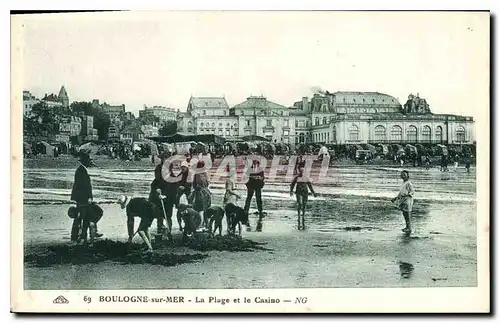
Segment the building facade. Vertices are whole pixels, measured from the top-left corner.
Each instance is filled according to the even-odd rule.
[[[284,106],[268,100],[263,96],[249,96],[247,100],[233,107],[230,112],[231,116],[237,117],[238,133],[239,137],[254,135],[264,137],[273,142],[293,143],[292,137],[295,132],[295,119],[290,114],[290,109]]]
[[[28,91],[23,91],[23,115],[30,118],[33,105],[34,105],[40,102],[40,100],[38,99]]]
[[[66,108],[69,108],[69,97],[65,88],[64,85],[63,85],[60,90],[58,95],[58,99],[60,103],[61,101],[62,106]]]
[[[307,143],[351,144],[364,143],[411,143],[472,144],[475,140],[474,121],[472,117],[447,114],[433,114],[427,101],[418,95],[410,94],[404,106],[397,99],[389,95],[377,92],[352,92],[340,91],[335,93],[315,94],[311,99],[304,97],[289,107],[275,103],[262,96],[251,96],[245,101],[230,108],[224,98],[191,98],[189,102],[187,112],[180,116],[178,123],[180,131],[192,132],[196,134],[215,134],[231,139],[252,135],[262,136],[274,142],[281,142],[293,145]]]
[[[145,138],[151,137],[155,137],[159,136],[159,129],[157,126],[151,125],[143,125],[141,126],[141,130],[143,133]]]
[[[81,117],[71,116],[62,120],[59,124],[59,134],[63,134],[69,136],[69,137],[78,136],[81,134],[82,130],[82,122],[80,118]]]
[[[93,128],[94,123],[93,122],[93,116],[82,116],[81,119],[82,128],[81,133],[82,137],[87,141],[93,141],[98,140],[98,130]]]
[[[235,138],[238,134],[234,131],[237,127],[237,119],[229,115],[229,105],[224,97],[191,97],[188,104],[186,113],[179,115],[178,122],[178,127],[179,131],[188,132],[198,134],[214,134],[230,138]]]
[[[105,102],[101,104],[100,103],[98,99],[93,99],[92,101],[92,105],[94,108],[98,108],[100,109],[111,118],[109,119],[112,120],[124,114],[125,114],[125,106],[124,104],[120,105],[109,105],[109,104]]]
[[[143,132],[138,125],[131,125],[127,126],[121,131],[120,132],[120,141],[126,142],[130,144],[131,144],[136,141],[140,141],[144,139],[144,134]]]
[[[159,124],[163,124],[167,122],[168,121],[176,121],[177,119],[177,112],[175,109],[161,106],[156,106],[148,107],[145,105],[143,110],[139,110],[139,118],[143,119],[147,119],[150,115],[159,119]]]

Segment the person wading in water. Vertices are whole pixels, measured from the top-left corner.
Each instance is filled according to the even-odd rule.
[[[400,187],[399,193],[396,197],[392,199],[392,202],[395,203],[402,212],[406,225],[407,226],[401,230],[409,235],[412,232],[411,221],[411,214],[413,203],[413,197],[415,192],[412,184],[409,180],[409,175],[408,171],[404,170],[400,174],[403,183]]]

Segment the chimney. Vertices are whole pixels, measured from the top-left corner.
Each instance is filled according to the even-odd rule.
[[[307,112],[308,110],[308,97],[303,97],[302,100],[302,110]]]

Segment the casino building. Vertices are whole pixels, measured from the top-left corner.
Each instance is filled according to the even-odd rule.
[[[473,117],[448,114],[433,114],[425,99],[417,95],[410,94],[407,101],[402,105],[397,99],[387,94],[375,92],[354,92],[341,91],[333,93],[316,94],[311,98],[306,97],[289,107],[273,102],[262,96],[251,96],[245,101],[230,108],[224,97],[200,98],[191,97],[186,113],[179,115],[179,129],[197,134],[216,134],[231,139],[249,135],[258,135],[269,139],[274,142],[281,142],[289,144],[310,143],[349,144],[366,143],[383,143],[414,144],[418,143],[471,144],[475,141],[474,122]]]

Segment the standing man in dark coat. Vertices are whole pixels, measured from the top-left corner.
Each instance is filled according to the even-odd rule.
[[[154,171],[155,177],[151,185],[151,189],[148,200],[156,206],[158,210],[160,210],[163,212],[161,203],[160,198],[160,194],[156,191],[160,190],[162,195],[166,195],[167,193],[166,181],[164,179],[162,175],[162,170],[166,157],[163,153],[160,156],[160,163],[156,166]],[[157,217],[157,234],[163,234],[165,228],[164,221],[164,217]]]
[[[264,185],[264,171],[260,169],[260,162],[257,160],[253,160],[251,171],[250,169],[249,179],[246,184],[247,188],[247,195],[244,208],[245,212],[248,214],[250,206],[251,201],[254,194],[255,193],[257,205],[259,215],[259,219],[263,217],[262,203],[261,190]]]
[[[75,241],[79,242],[80,240],[87,241],[87,234],[90,224],[90,214],[88,214],[90,210],[89,206],[93,202],[92,187],[90,177],[88,173],[87,167],[95,166],[92,161],[88,153],[82,151],[79,154],[79,162],[80,164],[75,173],[74,182],[71,195],[71,200],[76,202],[79,215],[74,219],[71,234],[71,241]],[[103,236],[97,233],[97,228],[96,223],[92,223],[95,225],[95,232],[91,238]],[[78,235],[81,228],[81,236]]]

